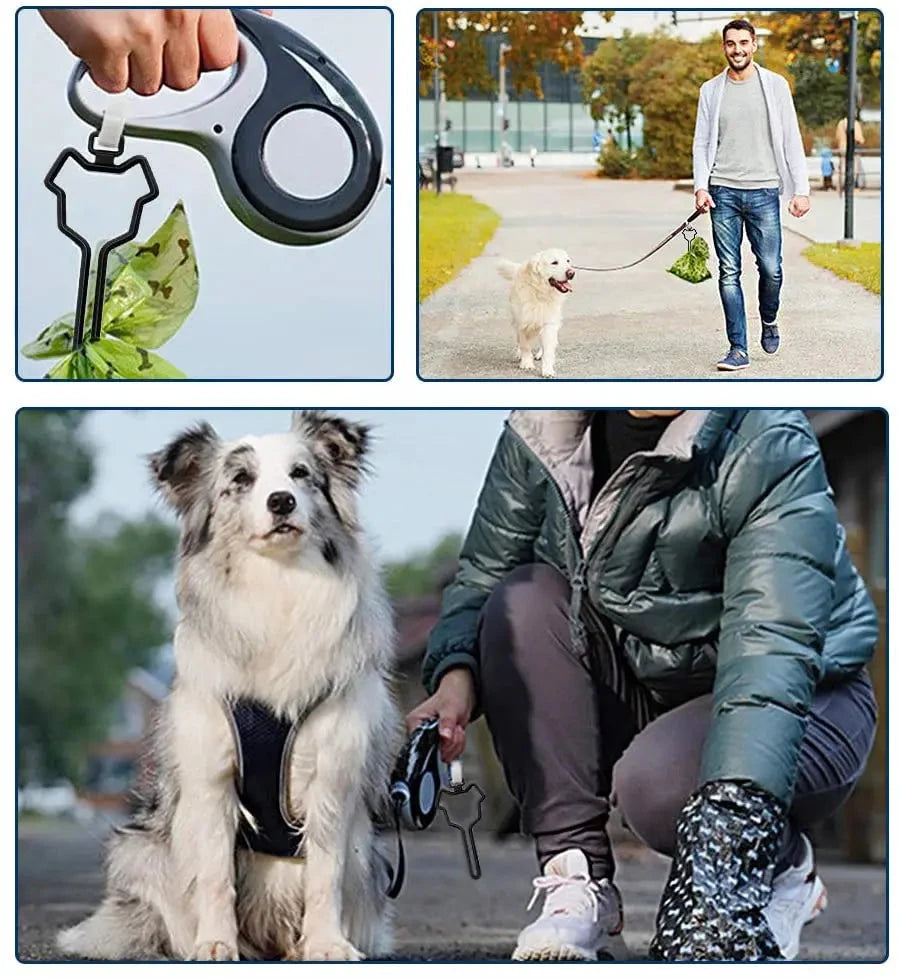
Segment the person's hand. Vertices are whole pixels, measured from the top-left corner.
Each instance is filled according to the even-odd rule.
[[[117,93],[130,89],[141,95],[153,95],[164,85],[177,90],[188,90],[198,82],[200,72],[226,69],[236,61],[238,49],[238,36],[233,16],[229,10],[202,9],[154,9],[150,8],[114,9],[48,8],[40,12],[50,29],[64,41],[72,53],[87,64],[92,79],[104,92]]]
[[[695,192],[695,204],[696,208],[701,210],[705,213],[716,206],[713,199],[707,190],[702,189]]]
[[[796,195],[791,198],[788,206],[788,210],[791,215],[798,218],[802,218],[810,209],[810,199],[808,196]]]
[[[406,717],[407,731],[411,732],[424,721],[438,716],[442,761],[449,763],[461,755],[465,746],[465,729],[475,705],[475,687],[472,675],[468,667],[450,669],[442,678],[435,693],[412,710]]]

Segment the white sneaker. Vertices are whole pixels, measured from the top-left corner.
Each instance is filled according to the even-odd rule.
[[[543,909],[539,918],[522,930],[512,957],[516,961],[598,960],[598,951],[606,958],[612,958],[610,938],[621,933],[623,925],[622,901],[618,889],[607,879],[596,881],[591,879],[586,855],[579,849],[570,849],[552,858],[544,867],[544,874],[533,879],[534,890],[528,909],[532,907],[541,891],[546,893]]]
[[[798,955],[800,936],[803,926],[817,917],[827,906],[827,891],[816,870],[812,846],[807,837],[802,836],[805,852],[804,858],[799,866],[790,867],[774,879],[772,898],[763,912],[784,958],[791,960]]]

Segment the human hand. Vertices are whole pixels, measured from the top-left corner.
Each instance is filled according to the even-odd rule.
[[[48,8],[41,11],[41,15],[52,31],[64,41],[72,53],[84,61],[94,82],[105,92],[118,93],[130,89],[141,95],[153,95],[164,85],[177,90],[188,90],[198,82],[200,72],[229,68],[237,59],[238,39],[234,18],[229,10],[201,9],[155,9],[149,8],[115,9]]]
[[[471,671],[463,666],[449,670],[442,678],[436,692],[413,709],[406,717],[407,731],[411,732],[423,722],[436,716],[440,719],[439,730],[442,761],[449,763],[461,755],[465,746],[465,730],[476,702],[474,680]]]
[[[789,201],[788,210],[791,215],[798,218],[802,218],[810,209],[810,199],[808,196],[796,195]]]
[[[714,201],[708,191],[702,189],[695,192],[695,204],[696,208],[701,210],[705,213],[716,206]]]

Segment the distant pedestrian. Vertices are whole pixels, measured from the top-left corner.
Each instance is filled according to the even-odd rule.
[[[536,147],[532,146],[530,150],[530,164],[533,169],[536,163],[537,152]]]
[[[838,123],[835,130],[835,137],[838,153],[842,161],[846,160],[847,150],[847,118],[843,117]],[[863,146],[865,142],[863,129],[858,118],[854,122],[854,143],[855,147]],[[854,187],[860,188],[861,159],[859,155],[854,154]],[[842,162],[842,173],[847,171],[845,166]],[[839,181],[843,184],[843,180]]]
[[[823,181],[823,190],[834,190],[833,179],[833,175],[835,169],[832,150],[827,146],[822,146],[819,152],[820,158],[821,173]]]

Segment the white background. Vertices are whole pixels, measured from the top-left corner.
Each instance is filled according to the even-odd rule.
[[[252,383],[119,385],[23,384],[14,380],[12,363],[8,363],[0,381],[5,407],[5,458],[14,459],[14,411],[24,404],[43,406],[179,406],[201,411],[208,406],[337,407],[368,409],[388,406],[497,407],[697,407],[722,405],[808,407],[866,406],[887,408],[892,414],[899,400],[896,355],[898,325],[896,230],[897,209],[889,174],[885,181],[885,378],[880,382],[741,382],[738,388],[724,380],[680,382],[487,382],[420,382],[415,374],[416,282],[415,170],[417,73],[416,4],[399,0],[393,4],[395,48],[395,255],[396,293],[395,316],[395,377],[390,383]],[[14,690],[12,652],[14,645],[14,553],[11,539],[7,549],[5,603],[9,634],[6,771],[10,772],[10,794],[3,825],[10,860],[15,837],[12,792]],[[884,72],[887,103],[884,154],[889,170],[896,170],[899,124],[892,109],[897,89],[893,41],[898,38],[896,4],[885,4]],[[13,60],[14,56],[13,5],[8,3],[1,43],[6,52],[7,84],[2,92],[11,136],[2,162],[10,216],[13,209],[13,161],[11,130],[14,106]],[[14,887],[11,872],[2,898],[8,938],[3,951],[4,962],[28,975],[59,973],[63,966],[17,965],[13,960]],[[11,334],[13,305],[13,229],[9,219],[4,267]],[[792,965],[791,975],[849,973],[846,965]],[[306,965],[303,974],[333,977],[348,973],[353,966]],[[900,898],[893,858],[890,877],[891,937],[895,937],[896,911]],[[14,516],[14,481],[11,475],[2,485],[10,527]],[[605,965],[619,974],[644,975],[655,965]],[[516,965],[467,966],[466,973],[487,969],[492,977],[510,973]],[[732,975],[732,965],[707,965],[702,973],[709,978]],[[399,966],[365,965],[365,975],[394,976]],[[105,965],[103,975],[118,976],[132,973],[128,965]],[[166,974],[195,975],[190,965],[167,965]],[[242,965],[241,974],[268,974],[261,965]],[[435,966],[407,965],[411,975],[435,970]],[[895,426],[890,426],[891,455],[897,456]],[[891,806],[891,838],[895,839],[896,810],[897,804]],[[428,413],[422,414],[422,438],[428,438]],[[460,965],[444,965],[441,973],[459,973]],[[557,974],[572,965],[546,965]],[[891,504],[897,491],[891,480]]]

